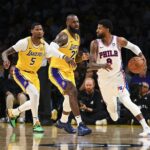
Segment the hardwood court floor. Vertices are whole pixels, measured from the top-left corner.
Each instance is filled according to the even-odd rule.
[[[104,150],[108,149],[111,150],[150,150],[150,137],[148,138],[141,138],[137,135],[141,132],[142,132],[142,128],[139,126],[116,125],[98,126],[88,126],[93,129],[93,133],[89,135],[85,136],[77,136],[74,134],[67,134],[64,130],[60,129],[58,129],[54,126],[44,126],[45,132],[44,134],[33,134],[32,129],[32,125],[30,124],[18,124],[16,128],[14,130],[9,124],[5,123],[0,123],[0,150]]]

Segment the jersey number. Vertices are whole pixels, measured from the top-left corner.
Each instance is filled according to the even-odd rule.
[[[35,62],[36,58],[31,58],[30,66],[31,64],[32,66]]]
[[[107,64],[108,63],[112,64],[112,59],[111,58],[107,58],[106,62],[107,60]]]
[[[75,57],[77,53],[77,51],[71,51],[72,55],[71,54],[71,58],[75,59]]]

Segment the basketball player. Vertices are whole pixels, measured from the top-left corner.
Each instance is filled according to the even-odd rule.
[[[125,38],[116,36],[111,34],[112,32],[113,27],[111,21],[106,19],[104,19],[99,21],[98,25],[96,30],[98,39],[94,40],[91,42],[90,51],[91,57],[89,67],[93,69],[97,69],[98,81],[99,87],[101,91],[104,100],[107,106],[107,109],[112,119],[112,120],[117,121],[118,117],[117,108],[117,100],[116,102],[117,96],[119,99],[127,109],[129,109],[131,113],[135,116],[142,126],[143,128],[143,132],[138,135],[142,136],[146,136],[150,133],[150,129],[145,120],[138,106],[133,103],[130,98],[125,79],[125,74],[122,68],[121,48],[123,47],[128,49],[132,51],[136,55],[144,59],[146,65],[146,60],[139,47],[128,41]],[[99,66],[101,67],[102,66],[98,64],[102,64],[103,63],[107,63],[111,64],[112,69],[104,70],[105,69],[100,69]],[[146,69],[148,67],[146,67],[142,69]]]
[[[34,23],[31,28],[31,32],[32,36],[31,37],[27,37],[18,41],[17,43],[2,53],[2,57],[4,65],[5,68],[9,68],[10,63],[8,57],[8,55],[18,52],[18,59],[16,67],[15,67],[13,75],[14,79],[19,86],[29,95],[30,100],[26,102],[22,105],[15,109],[8,109],[8,116],[10,120],[10,124],[14,127],[16,126],[16,119],[19,114],[24,111],[31,109],[32,113],[33,121],[33,131],[36,132],[44,132],[44,131],[40,124],[38,117],[39,96],[40,87],[39,85],[39,81],[37,73],[38,69],[41,67],[42,61],[45,57],[50,58],[48,57],[54,56],[64,60],[65,61],[69,63],[75,62],[72,59],[66,56],[62,53],[58,51],[55,49],[51,50],[48,44],[43,40],[44,33],[42,25],[38,23]]]
[[[77,90],[75,84],[74,73],[75,67],[69,66],[64,60],[57,58],[53,57],[52,56],[51,61],[49,68],[49,78],[51,81],[59,90],[63,95],[64,96],[63,109],[62,115],[60,120],[57,121],[56,126],[59,128],[63,128],[66,132],[71,133],[75,133],[76,131],[75,130],[68,121],[68,117],[71,111],[72,111],[74,115],[78,125],[77,132],[78,135],[81,136],[91,133],[91,129],[90,129],[83,124],[82,121],[80,114],[77,97]],[[75,61],[79,58],[78,55],[78,50],[80,45],[79,26],[79,21],[77,16],[73,14],[71,14],[67,16],[66,21],[66,29],[62,30],[56,37],[56,39],[52,42],[51,42],[50,46],[56,49],[58,49],[62,52],[69,57],[73,58]],[[87,60],[87,54],[85,54],[80,57],[80,61],[83,60]]]

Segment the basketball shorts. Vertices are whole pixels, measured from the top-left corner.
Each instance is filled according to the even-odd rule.
[[[25,71],[21,70],[17,68],[15,68],[13,73],[13,77],[17,84],[21,87],[24,92],[26,92],[26,89],[29,84],[30,83],[34,85],[37,89],[39,92],[40,90],[40,86],[39,79],[37,73]]]
[[[74,73],[73,71],[67,72],[69,71],[64,71],[60,69],[54,68],[49,67],[49,78],[52,83],[57,87],[62,94],[63,94],[67,86],[67,82],[69,81],[73,83],[75,85]]]

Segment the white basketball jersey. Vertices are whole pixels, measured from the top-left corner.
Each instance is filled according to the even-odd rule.
[[[112,64],[111,67],[112,65],[112,70],[108,71],[104,69],[99,69],[97,73],[100,77],[101,78],[107,78],[115,76],[122,70],[122,61],[120,49],[118,45],[117,44],[117,36],[114,36],[113,34],[112,41],[109,45],[109,46],[104,45],[101,39],[97,39],[98,45],[98,51],[97,64],[111,63]]]

